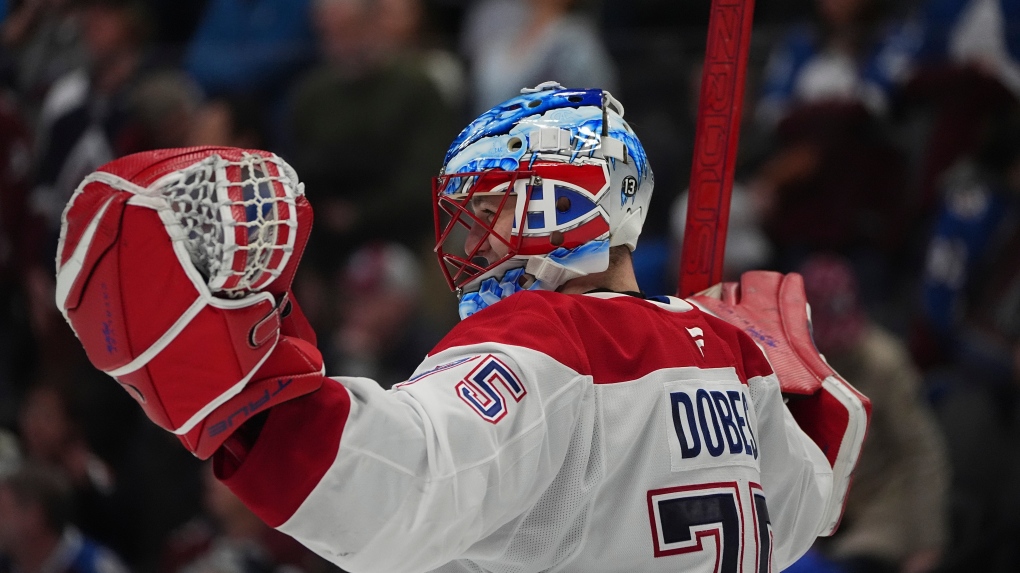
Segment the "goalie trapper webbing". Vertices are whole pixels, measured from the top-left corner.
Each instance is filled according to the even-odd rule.
[[[293,250],[296,221],[294,199],[300,192],[296,178],[287,165],[271,158],[244,153],[239,161],[228,161],[217,154],[167,177],[157,186],[174,216],[167,226],[175,240],[184,240],[192,262],[207,280],[210,290],[217,294],[233,298],[258,290],[280,274]]]

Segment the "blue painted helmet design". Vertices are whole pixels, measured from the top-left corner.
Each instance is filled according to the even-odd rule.
[[[436,253],[449,284],[460,295],[460,312],[462,319],[518,291],[532,289],[555,290],[573,278],[607,270],[610,246],[624,245],[634,251],[653,190],[653,177],[643,146],[623,118],[624,108],[606,91],[599,89],[568,89],[549,81],[483,113],[460,133],[447,152],[441,174],[432,181],[437,239]]]

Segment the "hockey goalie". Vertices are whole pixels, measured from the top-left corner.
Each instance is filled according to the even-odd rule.
[[[451,288],[459,292],[462,320],[402,383],[387,391],[370,379],[324,375],[316,338],[289,288],[310,230],[311,210],[295,171],[272,152],[211,147],[155,151],[115,160],[84,179],[65,210],[57,263],[57,303],[94,363],[132,395],[149,418],[201,459],[212,458],[217,476],[265,521],[351,572],[463,572],[616,571],[779,572],[836,526],[867,422],[867,401],[826,366],[811,344],[803,290],[796,275],[754,273],[688,300],[642,294],[630,263],[652,194],[653,176],[641,143],[623,118],[624,109],[608,92],[543,85],[495,107],[470,124],[453,143],[432,186],[438,260]]]

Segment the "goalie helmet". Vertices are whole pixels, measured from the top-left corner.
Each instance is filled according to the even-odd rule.
[[[436,251],[448,285],[459,294],[462,319],[523,289],[555,290],[571,279],[607,270],[610,247],[624,245],[634,251],[653,190],[653,176],[642,144],[623,117],[624,109],[609,92],[599,89],[568,89],[549,81],[491,109],[469,124],[450,146],[440,175],[432,180],[437,239]],[[486,212],[476,212],[484,197],[489,197]],[[502,230],[496,221],[509,221]],[[499,247],[485,251],[486,244]]]

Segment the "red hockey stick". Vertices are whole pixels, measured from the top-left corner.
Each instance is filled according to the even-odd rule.
[[[745,78],[752,25],[754,0],[712,0],[696,128],[696,136],[686,223],[681,255],[678,296],[689,296],[721,281],[725,246],[744,92]]]

